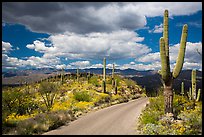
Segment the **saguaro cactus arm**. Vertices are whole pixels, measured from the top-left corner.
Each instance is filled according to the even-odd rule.
[[[161,38],[160,39],[160,51],[161,65],[161,69],[160,73],[162,77],[163,80],[166,81],[168,80],[168,73],[166,71],[168,67],[167,58],[166,57],[165,42],[163,37]]]
[[[176,62],[176,64],[173,70],[173,78],[177,78],[182,69],[184,60],[186,45],[187,35],[188,27],[186,23],[183,27],[181,40],[180,43],[180,47],[178,55]]]
[[[199,101],[201,92],[201,89],[198,89],[198,92],[196,101]]]

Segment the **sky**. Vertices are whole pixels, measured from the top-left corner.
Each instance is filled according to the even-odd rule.
[[[129,68],[139,70],[161,70],[159,46],[159,40],[163,35],[163,18],[164,10],[167,9],[169,13],[169,50],[171,71],[174,68],[178,54],[183,24],[188,24],[188,32],[183,70],[190,69],[196,69],[202,71],[202,2],[75,2],[2,2],[2,71],[18,69],[45,68],[67,69],[82,68],[103,68],[103,58],[106,58],[107,68],[112,68],[113,62],[117,69],[127,69]]]

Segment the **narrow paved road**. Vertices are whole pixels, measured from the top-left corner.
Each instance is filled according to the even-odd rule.
[[[142,110],[145,106],[148,101],[148,97],[141,97],[143,98],[136,99],[128,102],[115,105],[99,110],[88,113],[80,117],[76,120],[71,122],[66,126],[63,126],[57,129],[45,133],[42,135],[95,135],[130,135],[137,134],[136,129],[135,131],[137,121],[140,114]]]

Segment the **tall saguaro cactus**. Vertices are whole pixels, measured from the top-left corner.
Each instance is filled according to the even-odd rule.
[[[192,70],[191,83],[192,81],[192,99],[195,100],[196,100],[196,70]]]
[[[103,79],[102,84],[103,92],[106,93],[106,58],[104,58],[103,63]]]
[[[159,72],[162,78],[162,82],[164,87],[165,107],[165,113],[173,113],[173,93],[172,88],[173,80],[177,78],[181,71],[183,66],[184,59],[186,46],[187,34],[188,27],[186,23],[183,27],[181,39],[180,43],[180,47],[177,60],[176,59],[176,64],[173,70],[173,72],[170,72],[170,68],[169,51],[169,47],[168,28],[168,10],[165,10],[164,15],[164,22],[163,27],[164,25],[163,32],[163,36],[164,37],[160,38],[160,49],[161,67],[161,71]]]
[[[61,79],[61,86],[64,82],[64,69],[62,67]]]
[[[77,78],[77,82],[79,82],[79,68],[77,68],[77,75],[76,73]]]
[[[115,64],[113,64],[112,73],[112,85],[114,88],[114,82],[115,84],[114,77]]]
[[[118,89],[117,84],[117,79],[115,79],[115,85],[114,86],[115,90],[115,94],[117,94]]]
[[[89,84],[90,80],[91,75],[89,70],[87,77],[87,81]]]

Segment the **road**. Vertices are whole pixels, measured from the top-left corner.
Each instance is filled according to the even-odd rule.
[[[57,129],[45,133],[42,135],[131,135],[138,134],[135,129],[138,118],[142,110],[145,106],[148,101],[148,97],[143,97],[124,103],[118,104],[99,110],[90,112],[80,117],[76,120],[69,123],[68,125],[60,127]]]

